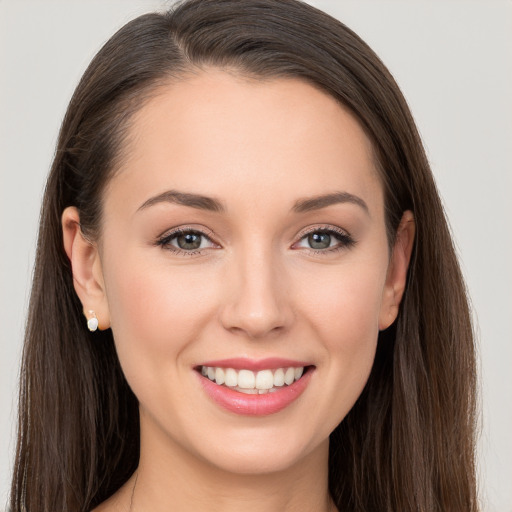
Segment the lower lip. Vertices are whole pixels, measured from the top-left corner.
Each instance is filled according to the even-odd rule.
[[[284,386],[277,391],[260,395],[254,394],[245,394],[217,384],[198,373],[201,384],[208,395],[211,399],[223,408],[229,411],[240,415],[255,416],[263,416],[277,413],[293,403],[304,391],[308,385],[314,370],[310,367],[300,379],[288,386]]]

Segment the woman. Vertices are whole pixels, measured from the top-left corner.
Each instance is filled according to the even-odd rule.
[[[392,77],[372,51],[344,25],[311,7],[291,0],[204,1],[187,1],[166,15],[144,15],[122,28],[95,57],[75,92],[65,117],[45,197],[24,357],[18,445],[11,504],[13,510],[222,510],[437,510],[476,510],[473,449],[474,359],[472,333],[464,287],[436,189],[411,115]]]

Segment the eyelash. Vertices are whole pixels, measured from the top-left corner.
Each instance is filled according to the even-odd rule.
[[[302,233],[298,241],[294,243],[292,247],[298,244],[310,235],[315,233],[322,234],[326,234],[334,237],[339,242],[336,246],[323,249],[305,248],[308,251],[316,255],[321,255],[325,256],[346,249],[353,247],[356,243],[352,236],[345,231],[331,226],[324,226],[320,227],[314,227]],[[188,250],[181,249],[171,244],[177,237],[188,234],[194,234],[204,238],[209,241],[212,245],[217,245],[211,238],[212,234],[204,232],[196,228],[181,227],[174,230],[166,234],[158,239],[155,244],[173,253],[188,256],[194,256],[202,253],[204,249]]]
[[[339,243],[333,247],[322,249],[306,248],[307,250],[316,255],[327,255],[335,253],[341,250],[349,249],[357,243],[350,234],[342,229],[331,226],[316,226],[307,230],[300,235],[300,240],[293,245],[295,245],[303,240],[310,235],[315,233],[322,234],[326,234],[337,239]]]
[[[161,247],[173,253],[188,256],[200,255],[203,249],[189,250],[184,250],[171,245],[171,241],[182,235],[191,234],[196,234],[208,240],[213,245],[218,245],[212,241],[211,234],[200,230],[200,229],[190,227],[181,227],[183,228],[178,228],[162,236],[156,241],[156,245]]]

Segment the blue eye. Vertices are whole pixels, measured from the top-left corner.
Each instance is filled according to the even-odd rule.
[[[166,235],[157,241],[157,245],[158,245],[175,252],[189,252],[198,251],[207,248],[216,247],[209,237],[200,231],[187,229],[179,229]]]

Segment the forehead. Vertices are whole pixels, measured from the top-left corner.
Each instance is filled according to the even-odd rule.
[[[218,197],[224,202],[238,195],[264,198],[279,189],[283,201],[293,202],[296,198],[331,192],[336,189],[364,196],[379,209],[382,205],[382,191],[375,167],[371,143],[355,118],[332,97],[303,81],[290,78],[263,80],[249,79],[219,70],[208,70],[191,75],[179,81],[166,85],[134,115],[130,126],[125,158],[119,172],[108,187],[107,196],[117,190],[128,201],[143,202],[145,198],[169,189],[175,189]]]

